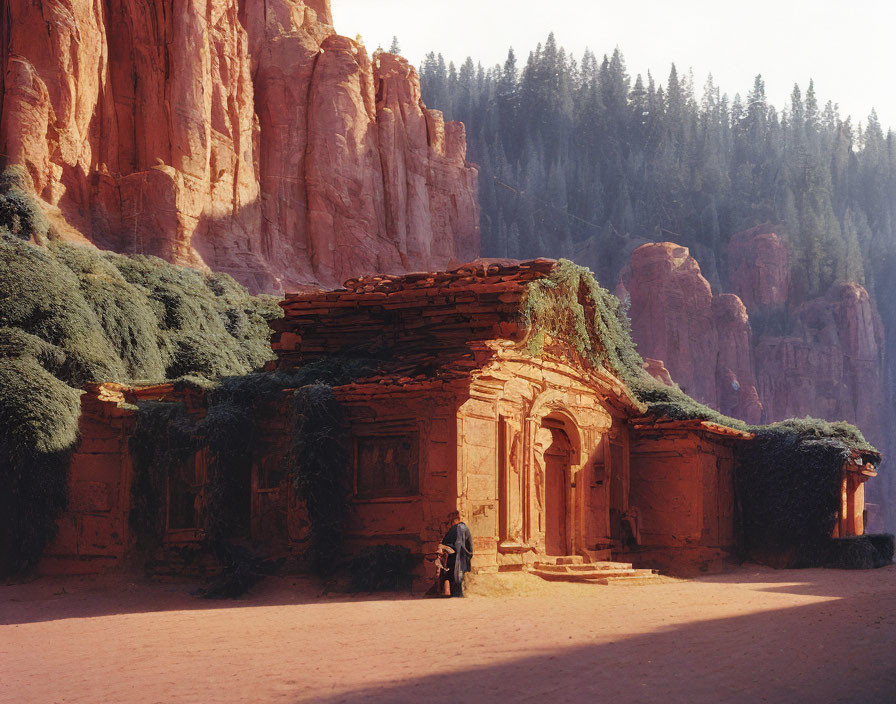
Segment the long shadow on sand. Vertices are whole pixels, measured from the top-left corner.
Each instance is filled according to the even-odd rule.
[[[443,676],[431,675],[312,699],[323,704],[375,702],[521,702],[704,703],[765,702],[825,704],[831,702],[875,704],[894,704],[896,694],[896,589],[881,603],[854,596],[759,613],[658,628],[653,632],[590,646],[549,650],[537,655],[513,658],[512,654],[521,644],[507,643],[506,650],[489,656],[508,660],[502,664],[452,669],[451,664],[469,643],[462,623],[445,630]],[[799,584],[797,594],[813,593],[813,584]],[[600,635],[600,622],[594,622],[595,635]],[[889,576],[896,584],[896,572],[891,567]],[[290,701],[307,701],[300,694]],[[774,591],[787,591],[783,584]]]
[[[245,596],[235,599],[206,599],[191,595],[201,585],[188,582],[159,583],[135,578],[131,581],[121,577],[101,579],[79,578],[43,578],[24,584],[0,586],[0,626],[44,622],[66,619],[91,618],[118,615],[172,611],[189,611],[278,606],[295,606],[328,602],[388,601],[420,598],[407,592],[350,594],[334,591],[325,582],[306,576],[269,577],[253,587]]]

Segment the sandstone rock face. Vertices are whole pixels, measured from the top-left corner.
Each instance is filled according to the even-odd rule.
[[[753,423],[761,422],[762,406],[757,393],[752,351],[752,333],[746,309],[738,296],[730,294],[713,295],[709,284],[702,275],[698,264],[685,247],[668,242],[646,244],[635,250],[617,292],[629,296],[633,337],[641,354],[648,358],[648,372],[665,383],[666,374],[691,396],[728,414]]]
[[[752,424],[761,423],[763,407],[757,392],[752,350],[752,332],[746,308],[740,298],[733,294],[721,294],[713,297],[713,315],[718,346],[718,356],[716,364],[716,406],[722,412]]]
[[[478,256],[479,233],[475,167],[466,161],[463,125],[442,122],[440,114],[422,105],[416,72],[400,57],[382,54],[369,58],[364,47],[335,33],[328,0],[9,0],[0,19],[0,148],[7,162],[25,165],[60,234],[120,251],[156,254],[172,262],[227,271],[255,290],[280,290],[304,283],[334,285],[351,275],[374,270],[392,272],[440,268]]]
[[[728,261],[730,285],[733,292],[738,295],[748,309],[754,311],[761,308],[782,306],[787,303],[790,287],[790,267],[787,249],[779,237],[766,226],[759,226],[734,235],[731,239],[728,248]]]
[[[754,339],[747,307],[737,295],[725,293],[714,296],[687,249],[671,243],[647,244],[634,251],[621,288],[630,299],[633,336],[642,355],[651,358],[656,369],[667,368],[673,380],[694,397],[730,415],[754,424],[810,415],[855,423],[874,441],[885,441],[883,413],[883,328],[876,308],[862,285],[844,282],[823,297],[792,308],[787,314],[786,335],[765,333]],[[754,302],[750,312],[761,312],[775,306],[783,308],[789,304],[780,294],[791,273],[779,266],[783,245],[774,233],[751,231],[735,236],[732,260],[744,295]],[[767,247],[775,257],[774,276],[768,274],[772,256],[756,250]],[[753,285],[767,282],[775,289],[769,292]]]
[[[785,337],[764,336],[759,342],[756,355],[760,394],[766,405],[769,419],[778,420],[788,417],[800,417],[809,414],[833,420],[846,420],[857,425],[873,443],[883,443],[886,439],[883,405],[883,330],[878,314],[864,288],[853,282],[836,286],[826,297],[808,302],[794,311],[796,335]]]
[[[662,361],[675,381],[696,400],[711,404],[716,401],[715,367],[718,356],[718,343],[713,314],[713,296],[709,284],[701,274],[699,266],[686,248],[669,242],[644,244],[632,253],[627,278],[623,283],[629,294],[631,302],[630,311],[633,337],[642,356]]]
[[[667,385],[672,386],[674,383],[669,372],[665,367],[662,361],[644,357],[644,369],[649,375]]]

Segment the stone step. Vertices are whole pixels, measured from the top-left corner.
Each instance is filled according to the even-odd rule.
[[[559,565],[563,565],[584,564],[584,558],[580,555],[573,555],[571,556],[540,556],[538,561],[542,564]]]
[[[590,563],[590,566],[596,569],[603,570],[617,570],[621,569],[628,570],[633,568],[632,563],[605,561]]]
[[[561,572],[536,569],[532,569],[531,573],[544,579],[551,581],[565,581],[593,583],[611,578],[619,577],[636,576],[637,570],[601,570],[579,571],[565,571]]]
[[[586,571],[625,570],[629,570],[633,568],[631,563],[612,562],[605,561],[581,564],[556,564],[539,561],[533,564],[533,568],[539,570],[552,572],[581,571]]]
[[[638,570],[635,572],[644,572],[647,574],[641,574],[625,575],[594,580],[596,584],[607,585],[636,586],[663,583],[662,577],[651,570]]]
[[[566,556],[558,557],[555,564],[562,565],[580,565],[584,563],[584,558],[579,555],[573,556]]]

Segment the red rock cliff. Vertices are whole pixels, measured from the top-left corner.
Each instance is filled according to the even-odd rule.
[[[751,423],[768,422],[808,415],[856,423],[873,442],[885,442],[883,410],[883,329],[876,309],[864,287],[854,283],[840,284],[824,297],[796,306],[786,298],[790,273],[785,247],[774,233],[758,228],[732,237],[729,255],[732,281],[751,304],[745,305],[737,295],[724,293],[715,296],[687,249],[671,243],[646,244],[634,251],[622,282],[631,300],[632,335],[643,355],[664,363],[674,381],[699,400]],[[754,336],[749,314],[766,315],[758,334]],[[766,314],[777,308],[779,320]]]
[[[87,240],[118,251],[153,253],[173,262],[228,271],[255,290],[276,290],[307,282],[334,285],[359,272],[446,268],[452,260],[465,261],[478,255],[479,233],[475,167],[467,162],[463,124],[442,122],[441,114],[422,105],[417,74],[402,58],[383,53],[370,58],[362,45],[335,34],[328,0],[8,0],[0,17],[0,115],[0,149],[7,163],[24,163],[61,236]]]
[[[714,403],[716,399],[715,367],[718,354],[718,340],[714,324],[712,292],[697,263],[690,255],[688,249],[672,242],[644,244],[632,253],[624,282],[631,300],[632,333],[642,356],[662,361],[675,381],[691,396],[705,403]]]
[[[790,273],[789,254],[783,242],[768,226],[759,226],[734,235],[729,242],[728,253],[729,278],[732,291],[737,294],[749,310],[754,311],[761,308],[783,306],[787,304],[790,291]]]

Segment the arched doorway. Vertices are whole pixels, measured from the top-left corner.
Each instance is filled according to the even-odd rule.
[[[551,431],[552,441],[544,453],[545,471],[545,551],[547,555],[570,555],[568,530],[569,516],[569,499],[568,494],[570,471],[573,453],[573,447],[568,434],[563,427],[563,420],[547,417],[542,422],[542,427]]]

